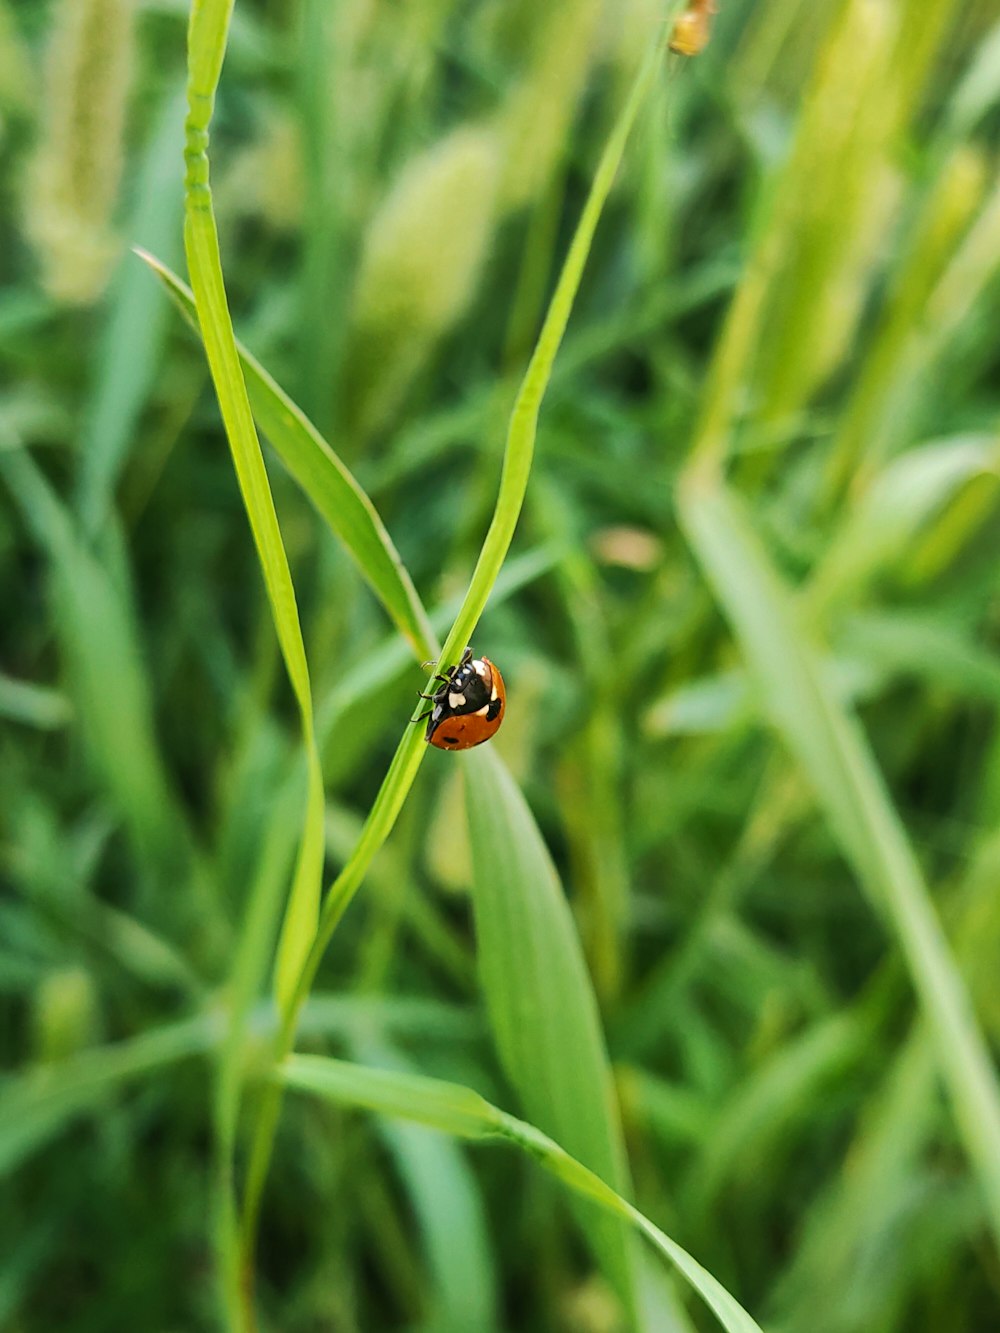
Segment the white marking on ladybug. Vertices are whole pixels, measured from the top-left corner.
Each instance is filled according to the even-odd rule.
[[[465,695],[460,693],[449,693],[449,706],[453,709],[457,709],[463,706],[466,701]]]
[[[471,664],[477,675],[483,679],[488,681],[491,677],[491,673],[489,667],[482,660],[476,659]]]
[[[490,706],[491,705],[487,704],[480,709],[475,712],[474,716],[479,716],[484,717],[488,715]]]

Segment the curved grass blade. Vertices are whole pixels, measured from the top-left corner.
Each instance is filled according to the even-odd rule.
[[[497,1327],[496,1275],[482,1198],[477,1181],[462,1150],[450,1139],[423,1127],[388,1119],[379,1124],[379,1131],[408,1192],[413,1212],[418,1224],[433,1285],[425,1326],[437,1333],[494,1333]],[[398,1050],[371,1036],[359,1040],[351,1053],[363,1057],[365,1063],[403,1074],[413,1073],[409,1062]]]
[[[661,61],[669,26],[661,42],[652,47],[636,78],[627,101],[604,148],[533,353],[518,392],[511,415],[496,506],[461,609],[446,640],[437,668],[456,662],[465,645],[470,642],[509,549],[524,500],[533,457],[539,412],[570,316],[600,217],[620,166],[631,130]]]
[[[193,6],[188,36],[188,113],[186,121],[185,246],[199,325],[238,480],[256,546],[282,654],[299,709],[307,775],[306,809],[299,854],[277,955],[274,985],[280,1006],[287,1011],[300,972],[316,933],[323,862],[323,783],[314,729],[310,679],[293,584],[240,365],[226,296],[209,180],[208,132],[226,44],[232,0],[206,0]]]
[[[898,561],[935,515],[946,509],[963,487],[979,475],[996,473],[1000,467],[1000,447],[994,435],[964,435],[918,445],[895,458],[878,472],[848,511],[809,583],[808,600],[813,613],[826,612],[862,589],[881,570]]]
[[[64,1128],[75,1117],[91,1109],[128,1082],[147,1073],[209,1049],[217,1039],[217,1031],[207,1015],[148,1032],[130,1040],[84,1052],[60,1064],[39,1067],[0,1082],[0,1103],[4,1109],[0,1122],[0,1176],[9,1171]]]
[[[59,613],[56,620],[69,683],[93,758],[140,850],[151,866],[180,868],[184,860],[177,852],[192,849],[182,812],[162,762],[154,725],[154,711],[137,631],[128,604],[102,563],[83,545],[70,516],[26,450],[14,449],[0,454],[0,473],[19,503],[28,524],[49,560]]]
[[[281,461],[351,556],[356,566],[421,661],[437,653],[437,641],[422,604],[390,536],[369,497],[318,430],[242,344],[236,343],[254,417]],[[150,266],[189,323],[198,331],[193,294],[183,281],[156,258],[138,247],[135,252]]]
[[[765,710],[806,773],[848,862],[895,934],[934,1038],[939,1069],[949,1094],[957,1125],[985,1196],[995,1236],[1000,1239],[1000,1089],[991,1060],[911,846],[862,731],[838,701],[818,667],[816,655],[796,619],[793,603],[744,513],[722,484],[695,472],[682,481],[679,498],[682,525],[743,648],[758,685]]]
[[[524,798],[497,755],[485,747],[463,755],[467,814],[473,865],[472,893],[479,967],[490,1022],[503,1066],[528,1117],[620,1193],[629,1191],[627,1166],[618,1109],[596,1000],[570,910],[555,868]],[[637,1304],[626,1232],[619,1221],[585,1210],[579,1214],[595,1256],[634,1314]]]
[[[461,1138],[477,1141],[505,1140],[521,1148],[583,1199],[638,1228],[662,1256],[668,1260],[708,1305],[728,1333],[761,1333],[759,1326],[710,1273],[617,1192],[540,1130],[500,1110],[468,1087],[413,1074],[369,1068],[320,1056],[292,1056],[276,1069],[274,1077],[287,1086],[317,1094],[338,1103],[417,1123]]]
[[[72,720],[72,708],[68,699],[60,691],[28,681],[18,680],[0,672],[0,717],[42,730],[55,730],[67,725]]]
[[[170,320],[127,251],[115,276],[109,315],[100,343],[95,382],[81,428],[77,507],[82,527],[88,538],[96,535],[104,521],[141,412],[155,380]],[[178,249],[182,199],[176,164],[182,147],[182,92],[178,89],[165,98],[138,170],[135,203],[127,225],[129,236],[172,255]]]
[[[532,461],[538,413],[566,327],[599,218],[615,178],[632,127],[659,64],[666,40],[665,35],[639,71],[629,98],[606,144],[536,347],[514,404],[504,455],[500,486],[494,514],[467,592],[439,658],[439,664],[455,662],[472,633],[500,573],[520,514]],[[418,728],[409,725],[402,738],[365,825],[355,852],[325,897],[314,946],[301,974],[292,1008],[301,1007],[328,941],[362,880],[375,853],[387,837],[404,802],[426,750]],[[416,721],[423,704],[413,710]]]

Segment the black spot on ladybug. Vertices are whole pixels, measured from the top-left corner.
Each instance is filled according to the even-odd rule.
[[[444,736],[442,739],[449,744],[458,744],[458,737],[452,736]]]

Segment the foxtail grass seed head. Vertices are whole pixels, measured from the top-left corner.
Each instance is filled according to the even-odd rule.
[[[40,260],[43,285],[55,300],[73,305],[90,304],[103,292],[118,248],[111,229],[122,169],[124,128],[133,56],[133,0],[61,0],[53,11],[45,68],[40,135],[26,184],[25,230]]]
[[[554,11],[538,40],[535,58],[525,78],[515,87],[498,113],[497,124],[504,145],[501,202],[505,209],[519,208],[530,202],[547,184],[569,139],[569,129],[590,68],[601,11],[597,0],[573,0]]]
[[[275,231],[292,231],[301,225],[305,190],[301,133],[296,120],[281,111],[268,114],[256,140],[236,156],[215,191],[218,211],[225,216],[259,217]]]
[[[389,416],[440,337],[459,319],[473,296],[493,230],[499,163],[497,136],[483,127],[464,127],[454,131],[408,164],[375,216],[365,241],[354,301],[350,383],[354,401],[354,418],[362,430],[375,428]]]

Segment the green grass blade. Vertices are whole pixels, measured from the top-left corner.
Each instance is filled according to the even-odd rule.
[[[70,516],[26,451],[0,452],[0,473],[16,498],[35,537],[49,559],[59,614],[56,621],[69,686],[95,763],[140,850],[152,865],[177,867],[177,847],[186,841],[181,813],[162,762],[154,728],[152,699],[137,630],[125,598],[97,558],[85,550]]]
[[[8,1173],[81,1114],[88,1111],[129,1082],[159,1068],[207,1050],[217,1038],[209,1018],[199,1017],[150,1031],[127,1041],[83,1052],[60,1064],[41,1066],[0,1082],[0,1175]]]
[[[599,217],[615,178],[632,125],[659,64],[661,48],[654,48],[637,76],[629,98],[605,147],[534,353],[515,402],[506,444],[497,504],[469,588],[438,661],[445,663],[455,661],[468,641],[500,573],[521,510],[532,460],[538,413],[573,304]],[[328,940],[361,882],[374,855],[389,834],[426,751],[419,728],[410,726],[403,736],[367,820],[354,855],[334,882],[324,901],[315,944],[301,975],[293,1008],[302,1004]],[[422,704],[413,713],[418,717]]]
[[[566,329],[600,217],[615,180],[631,130],[661,61],[662,46],[653,47],[637,76],[625,106],[615,124],[603,152],[530,361],[516,397],[509,425],[499,490],[495,510],[462,607],[447,638],[439,661],[444,665],[456,661],[471,638],[509,549],[522,507],[533,458],[539,412]]]
[[[737,502],[721,485],[694,474],[681,485],[680,506],[684,529],[742,646],[757,682],[765,711],[805,771],[849,863],[896,935],[934,1039],[939,1068],[949,1093],[958,1128],[985,1195],[995,1235],[1000,1239],[1000,1089],[990,1057],[916,860],[863,733],[838,702],[817,665],[817,657],[796,618],[793,602]]]
[[[463,1153],[451,1139],[420,1126],[402,1123],[397,1119],[384,1119],[378,1128],[408,1193],[421,1234],[433,1285],[426,1324],[437,1333],[490,1333],[497,1328],[497,1299],[496,1276],[480,1188]],[[406,1074],[414,1071],[397,1049],[362,1038],[355,1053],[367,1064]]]
[[[254,416],[280,459],[343,545],[397,627],[411,645],[419,661],[437,653],[437,641],[413,584],[375,507],[345,465],[315,427],[242,344],[236,343]],[[198,330],[192,291],[165,265],[142,249],[136,251],[155,273],[188,321]]]
[[[307,773],[306,809],[298,860],[276,960],[275,987],[280,1006],[288,1011],[297,980],[316,934],[323,860],[323,782],[314,731],[311,686],[293,584],[241,369],[227,302],[209,181],[208,131],[226,43],[233,0],[203,0],[193,6],[188,38],[188,115],[186,125],[185,246],[199,325],[237,476],[259,558],[280,646],[299,709]]]
[[[970,435],[930,442],[906,451],[878,472],[847,511],[812,577],[808,595],[810,607],[818,611],[858,593],[883,569],[899,561],[913,541],[971,480],[985,473],[996,473],[1000,460],[1000,447],[994,435]]]
[[[966,637],[962,632],[934,617],[909,615],[902,613],[859,613],[847,617],[839,628],[838,645],[846,652],[871,665],[879,673],[922,680],[962,697],[983,700],[1000,707],[1000,663],[995,654]]]
[[[141,412],[158,372],[169,323],[138,266],[126,251],[114,280],[110,313],[98,348],[98,373],[81,431],[77,502],[82,527],[89,537],[98,532],[106,515]],[[178,91],[166,98],[138,169],[134,207],[127,225],[128,239],[172,256],[180,247],[178,238],[183,199],[176,165],[182,148],[182,97]]]
[[[508,1115],[467,1087],[413,1074],[369,1068],[319,1056],[292,1056],[276,1070],[276,1076],[287,1086],[317,1094],[338,1103],[417,1123],[452,1135],[476,1141],[508,1140],[530,1155],[582,1198],[637,1227],[657,1250],[686,1278],[730,1333],[761,1333],[758,1325],[715,1278],[649,1220],[561,1146],[533,1126]]]
[[[236,944],[226,992],[228,1025],[217,1064],[213,1108],[215,1135],[215,1237],[223,1306],[232,1329],[240,1328],[243,1314],[242,1267],[236,1199],[235,1164],[241,1100],[245,1075],[247,1035],[252,1007],[260,994],[270,960],[281,912],[282,896],[294,850],[294,819],[301,800],[298,784],[288,783],[275,796],[269,826],[258,854],[255,877]]]
[[[479,967],[487,1009],[501,1061],[527,1115],[616,1190],[628,1193],[628,1175],[618,1109],[597,1004],[572,916],[554,866],[524,798],[496,754],[485,747],[464,756],[466,803],[473,867],[472,891]],[[636,1306],[626,1233],[614,1220],[583,1211],[581,1219],[598,1260],[628,1304]]]
[[[28,681],[20,681],[0,672],[0,717],[43,730],[57,729],[68,724],[72,716],[71,704],[63,694],[53,689]]]

